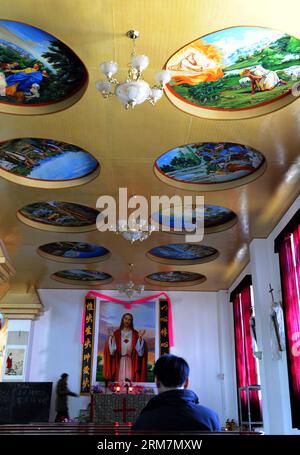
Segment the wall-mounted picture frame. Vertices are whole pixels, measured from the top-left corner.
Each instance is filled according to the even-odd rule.
[[[4,356],[3,364],[3,368],[2,381],[23,381],[25,376],[25,366],[27,351],[27,345],[7,345]]]
[[[158,356],[158,310],[156,301],[145,302],[137,305],[132,305],[131,309],[126,309],[125,305],[116,303],[109,301],[100,301],[97,308],[96,317],[95,349],[97,353],[96,372],[95,380],[102,383],[106,381],[122,383],[127,378],[134,383],[154,383],[154,376],[153,372],[155,360]],[[121,328],[127,329],[126,324],[129,324],[130,330],[125,332]],[[142,334],[142,342],[138,341],[138,334]],[[112,335],[112,343],[109,342],[110,334]],[[136,352],[136,357],[132,356],[132,351]],[[126,353],[131,355],[125,357]]]

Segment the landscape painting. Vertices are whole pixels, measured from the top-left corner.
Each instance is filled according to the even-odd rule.
[[[214,143],[207,142],[203,143],[193,143],[177,147],[165,153],[155,161],[155,171],[159,177],[163,176],[167,178],[166,183],[172,184],[175,181],[187,184],[187,189],[189,189],[189,183],[196,187],[198,185],[217,184],[225,182],[233,182],[251,175],[255,173],[263,164],[265,160],[262,154],[251,147],[240,144],[224,142]]]
[[[170,286],[183,285],[194,285],[199,284],[205,281],[206,277],[198,273],[186,271],[165,271],[161,272],[152,273],[145,278],[145,281],[151,284],[162,285],[166,284]]]
[[[149,258],[158,262],[168,263],[172,264],[172,263],[176,264],[181,263],[182,265],[187,264],[206,262],[210,261],[214,259],[218,256],[218,251],[214,248],[204,245],[200,245],[192,243],[181,243],[177,244],[173,244],[163,245],[156,247],[152,248],[147,254]]]
[[[33,106],[56,103],[71,96],[82,88],[87,83],[87,72],[82,62],[69,47],[53,36],[35,27],[19,22],[4,20],[0,20],[0,103]]]
[[[71,284],[76,284],[80,285],[85,284],[89,285],[90,284],[102,284],[107,283],[112,281],[112,276],[106,273],[94,270],[71,269],[67,270],[64,270],[56,272],[51,276],[55,280],[60,281]]]
[[[134,330],[143,332],[144,343],[146,344],[146,353],[144,348],[144,354],[147,357],[145,361],[146,365],[145,377],[143,382],[154,382],[155,347],[155,332],[156,310],[154,301],[146,302],[136,305],[132,305],[131,309],[126,309],[124,305],[108,301],[100,301],[98,331],[97,358],[96,381],[104,381],[103,368],[105,347],[110,333],[114,332],[120,328],[122,319],[127,314],[131,315],[132,321],[132,325]],[[133,372],[129,365],[126,375],[130,381],[137,382],[133,376]],[[123,381],[116,377],[111,382],[118,382],[121,386]]]
[[[168,61],[166,67],[171,73],[171,80],[167,87],[175,96],[188,104],[212,110],[245,110],[271,103],[289,94],[296,81],[300,79],[300,39],[282,32],[267,28],[251,26],[241,26],[224,29],[204,36],[179,49]]]
[[[56,201],[49,201],[47,202],[38,202],[30,204],[20,209],[17,213],[19,219],[26,224],[35,227],[46,230],[53,230],[59,232],[79,231],[84,230],[90,230],[95,228],[96,219],[100,212],[92,208],[78,204],[68,202]]]
[[[194,228],[198,221],[200,224],[200,216],[202,216],[202,211],[196,207],[192,207],[192,222],[184,218],[181,208],[171,206],[171,208],[159,211],[152,214],[152,220],[160,225],[160,229],[172,233],[185,235],[190,229]],[[210,205],[204,204],[204,227],[205,233],[209,233],[221,231],[227,229],[232,226],[237,222],[237,217],[235,213],[229,209],[225,207],[214,205]]]
[[[40,255],[53,260],[64,262],[78,262],[82,263],[87,262],[95,262],[103,260],[108,258],[110,254],[109,250],[100,245],[83,242],[76,242],[62,241],[60,242],[55,242],[46,244],[39,247],[38,252]]]
[[[28,138],[20,138],[0,143],[0,176],[21,184],[30,186],[34,184],[35,186],[48,187],[53,188],[55,183],[55,187],[66,186],[65,182],[69,182],[69,186],[89,181],[99,173],[99,163],[90,153],[74,145],[63,142],[50,139]]]

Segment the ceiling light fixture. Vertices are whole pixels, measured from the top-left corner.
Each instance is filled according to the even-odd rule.
[[[126,283],[120,283],[116,285],[117,289],[120,293],[125,294],[130,300],[136,292],[136,294],[141,294],[144,290],[145,286],[143,285],[137,285],[133,282],[132,278],[133,268],[133,264],[128,264],[129,266],[129,281]]]
[[[120,82],[113,77],[118,71],[118,64],[113,61],[104,62],[100,64],[100,69],[107,79],[96,81],[96,89],[101,92],[104,98],[107,98],[112,95],[116,95],[126,109],[130,108],[134,108],[137,104],[141,104],[147,100],[153,105],[162,97],[164,85],[170,81],[170,73],[166,70],[162,70],[156,73],[156,79],[159,85],[150,86],[147,82],[142,79],[142,72],[149,66],[149,58],[145,55],[136,55],[135,45],[135,41],[139,36],[139,31],[133,30],[129,30],[126,34],[126,36],[133,40],[133,47],[131,55],[131,61],[128,65],[129,68],[126,81]]]
[[[146,229],[146,224],[145,220],[140,220],[139,224],[131,222],[129,226],[126,221],[119,220],[117,227],[114,231],[117,235],[122,235],[123,238],[133,243],[138,240],[143,241],[147,239],[152,233],[156,229],[154,226],[148,225]]]

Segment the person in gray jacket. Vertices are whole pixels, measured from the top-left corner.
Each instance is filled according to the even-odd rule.
[[[71,392],[68,387],[67,380],[68,382],[68,374],[63,372],[60,379],[57,384],[56,389],[56,407],[55,407],[57,414],[54,422],[61,422],[69,419],[68,404],[68,396],[79,397],[76,393]]]

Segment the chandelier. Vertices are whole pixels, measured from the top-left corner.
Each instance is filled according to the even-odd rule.
[[[143,285],[137,285],[133,282],[132,278],[133,268],[133,264],[128,264],[129,266],[129,281],[126,283],[120,283],[116,285],[116,287],[119,293],[124,294],[129,298],[132,298],[135,293],[137,294],[141,294],[144,290],[145,286]]]
[[[138,240],[143,241],[147,239],[152,233],[156,229],[154,226],[148,225],[146,229],[146,221],[141,219],[139,223],[135,223],[131,222],[128,225],[126,221],[118,221],[117,228],[113,231],[118,235],[122,235],[123,238],[133,243]]]
[[[106,77],[106,80],[100,80],[96,82],[96,89],[101,92],[104,98],[107,98],[112,95],[116,95],[126,109],[130,108],[134,108],[137,104],[141,104],[147,100],[153,105],[162,97],[164,85],[170,81],[170,73],[166,70],[162,70],[156,73],[156,79],[159,84],[152,87],[142,79],[142,72],[149,66],[149,58],[145,55],[136,55],[135,45],[135,41],[139,36],[139,31],[133,30],[129,30],[126,34],[126,36],[133,40],[133,47],[131,55],[131,61],[128,65],[129,68],[126,81],[120,82],[113,77],[118,71],[118,64],[113,61],[104,62],[100,64],[100,69]]]

